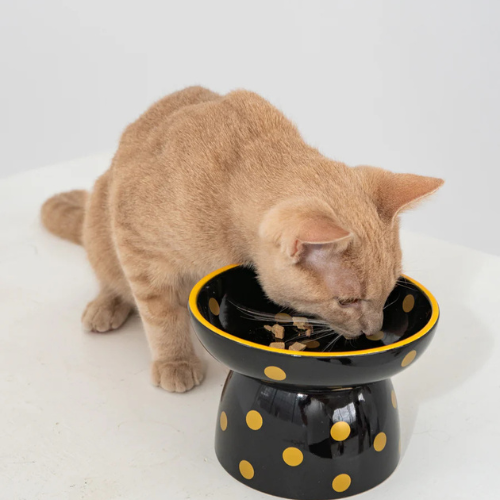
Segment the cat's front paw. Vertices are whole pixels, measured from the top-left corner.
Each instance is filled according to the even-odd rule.
[[[185,392],[200,384],[204,377],[203,368],[199,359],[194,356],[188,360],[179,361],[171,360],[154,360],[152,366],[152,380],[154,384],[170,392]]]

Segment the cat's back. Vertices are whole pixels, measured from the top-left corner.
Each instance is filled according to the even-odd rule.
[[[134,152],[155,153],[155,141],[162,140],[166,140],[169,134],[169,130],[175,122],[183,118],[183,112],[186,108],[196,106],[208,102],[220,99],[220,95],[202,87],[196,86],[184,89],[168,95],[156,102],[151,106],[135,121],[126,128],[122,135],[118,152],[126,150],[128,154],[134,154]]]
[[[161,238],[162,248],[167,248],[173,240],[184,254],[191,248],[202,249],[217,239],[219,247],[232,247],[225,239],[225,224],[230,222],[229,212],[231,200],[239,194],[231,192],[231,178],[247,164],[252,164],[254,170],[259,168],[259,162],[248,161],[249,145],[272,133],[293,134],[295,129],[278,110],[257,94],[246,91],[235,91],[223,97],[206,89],[195,87],[172,94],[157,102],[124,132],[109,175],[109,200],[112,231],[121,234],[140,234],[140,245],[146,245],[147,240],[155,247]]]
[[[249,91],[238,90],[222,96],[202,87],[191,87],[165,97],[153,105],[135,122],[128,126],[123,135],[112,165],[114,188],[125,198],[151,197],[160,187],[163,192],[167,186],[171,187],[170,202],[178,204],[206,192],[207,186],[217,195],[236,172],[240,171],[244,162],[252,164],[254,169],[259,167],[259,161],[248,162],[250,147],[269,135],[277,136],[281,141],[290,140],[298,143],[302,141],[294,125],[277,109],[259,95]],[[211,201],[204,193],[199,202]]]
[[[161,162],[164,167],[168,167],[169,160],[193,162],[197,156],[202,164],[207,165],[206,157],[217,158],[219,166],[235,164],[234,158],[245,145],[271,133],[290,137],[299,138],[296,128],[280,111],[259,95],[245,90],[237,90],[223,96],[202,87],[191,87],[166,96],[153,105],[134,122],[127,127],[122,136],[117,157],[126,162],[127,159],[140,156],[143,160],[149,158]]]

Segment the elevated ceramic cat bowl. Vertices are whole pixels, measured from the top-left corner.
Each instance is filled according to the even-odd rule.
[[[401,449],[397,401],[390,377],[416,361],[432,340],[439,316],[437,301],[425,288],[410,278],[403,277],[388,299],[382,331],[378,334],[349,341],[340,338],[331,348],[331,336],[314,335],[303,340],[308,349],[300,352],[269,347],[273,335],[263,326],[272,322],[258,320],[268,314],[292,313],[267,300],[252,270],[238,266],[229,266],[206,276],[191,290],[189,309],[198,337],[210,354],[230,368],[220,401],[215,440],[217,458],[229,474],[246,485],[269,494],[293,499],[312,500],[341,498],[363,492],[379,484],[390,476],[398,464]],[[286,323],[287,315],[278,317]]]

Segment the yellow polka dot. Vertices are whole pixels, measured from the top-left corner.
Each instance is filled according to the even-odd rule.
[[[257,430],[261,428],[263,424],[263,420],[262,417],[259,412],[255,411],[256,410],[252,410],[247,413],[246,418],[246,422],[249,428],[253,430]]]
[[[342,421],[340,422],[336,422],[331,428],[330,434],[334,440],[339,441],[344,441],[350,435],[351,429],[348,423]]]
[[[275,320],[279,323],[288,322],[292,322],[292,318],[289,314],[283,313],[277,313],[275,316]]]
[[[269,379],[280,381],[285,379],[286,378],[286,374],[281,368],[274,366],[269,366],[265,368],[264,373]]]
[[[405,367],[412,363],[415,358],[417,353],[416,352],[415,350],[412,350],[405,356],[401,364],[402,367]]]
[[[386,434],[384,432],[380,432],[375,438],[374,443],[374,449],[378,452],[382,451],[385,448],[387,440]]]
[[[395,409],[397,408],[397,400],[396,395],[394,390],[392,390],[391,393],[391,400],[392,404]]]
[[[332,486],[333,490],[340,493],[345,491],[350,487],[351,483],[351,479],[349,475],[347,474],[341,474],[337,476],[336,476],[332,483]]]
[[[320,344],[321,343],[316,340],[312,340],[308,341],[304,341],[303,343],[310,349],[317,348]]]
[[[408,313],[413,309],[415,302],[414,296],[410,294],[408,294],[403,301],[402,307],[404,312]]]
[[[241,474],[244,478],[249,480],[253,478],[254,476],[254,471],[253,467],[248,461],[244,460],[241,460],[239,464],[239,469]]]
[[[383,339],[384,335],[385,335],[383,331],[380,331],[372,335],[367,336],[366,338],[372,341],[377,341]]]
[[[220,417],[220,426],[223,432],[224,431],[228,428],[227,427],[228,422],[226,413],[223,411],[222,410]]]
[[[212,298],[209,299],[209,308],[213,315],[219,315],[220,311],[219,303],[218,303],[216,299],[212,297]]]
[[[293,467],[297,466],[301,464],[303,460],[303,453],[297,448],[293,447],[289,447],[284,450],[282,456],[285,463],[290,466]]]

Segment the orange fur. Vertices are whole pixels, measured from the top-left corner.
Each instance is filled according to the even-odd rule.
[[[201,382],[203,374],[188,334],[187,295],[198,278],[221,266],[237,262],[255,266],[267,295],[278,303],[321,316],[347,338],[380,329],[383,305],[402,269],[397,216],[400,210],[437,189],[443,183],[439,179],[390,173],[380,169],[353,168],[326,158],[303,141],[296,128],[275,108],[256,94],[241,90],[222,96],[196,86],[167,96],[154,105],[125,130],[110,169],[98,179],[87,204],[82,227],[84,195],[79,195],[78,208],[63,200],[74,195],[63,194],[49,200],[42,211],[44,224],[53,232],[76,242],[80,233],[90,261],[101,284],[101,293],[87,308],[82,318],[86,327],[99,332],[119,327],[135,305],[141,315],[153,356],[152,381],[168,390],[182,392]],[[337,299],[361,299],[356,303]]]

